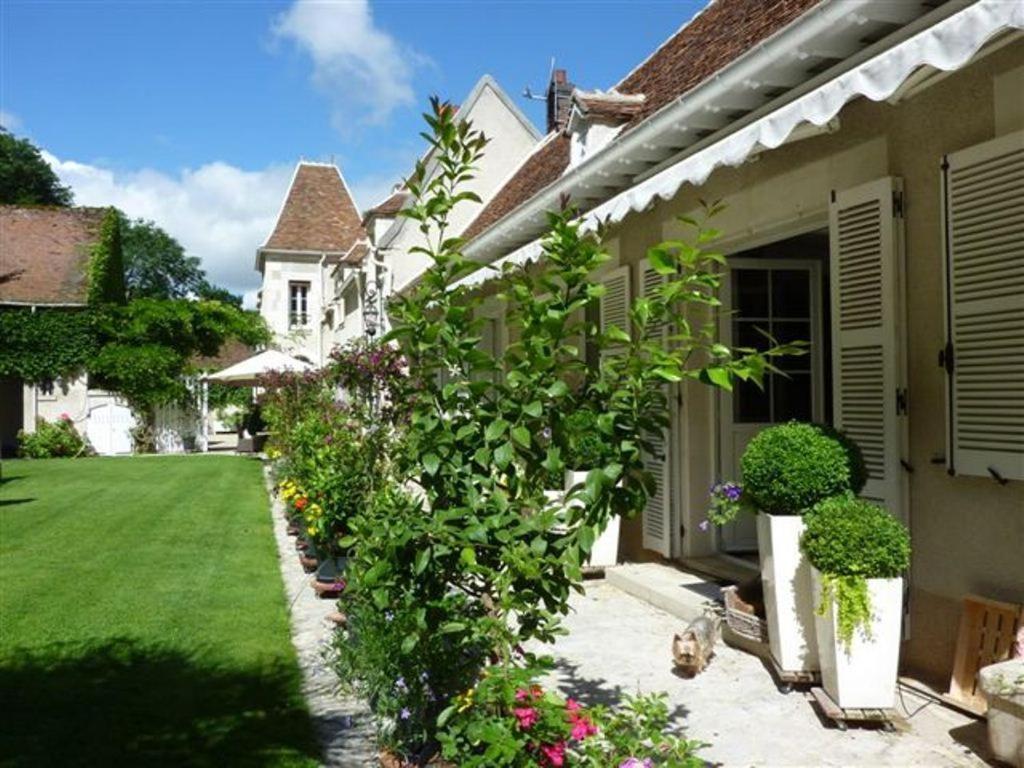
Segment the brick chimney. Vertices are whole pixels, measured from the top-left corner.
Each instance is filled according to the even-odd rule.
[[[566,69],[554,69],[552,74],[547,93],[547,129],[549,133],[555,130],[560,130],[565,127],[570,115],[571,97],[575,86],[568,79]]]

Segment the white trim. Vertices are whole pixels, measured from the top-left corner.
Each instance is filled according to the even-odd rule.
[[[774,149],[786,142],[798,125],[827,125],[849,101],[862,96],[880,102],[890,97],[922,65],[952,71],[967,65],[990,39],[1007,30],[1024,29],[1024,3],[979,0],[964,7],[963,0],[951,0],[934,11],[906,25],[900,32],[847,58],[843,73],[814,79],[694,145],[687,158],[602,203],[583,217],[584,228],[594,229],[600,221],[619,222],[632,212],[643,211],[659,200],[671,200],[685,183],[700,187],[718,166],[737,166],[761,149]],[[467,256],[483,261],[518,231],[533,230],[542,212],[555,208],[558,198],[595,173],[607,172],[647,142],[656,144],[655,135],[685,124],[688,115],[728,93],[730,87],[741,88],[744,77],[756,77],[757,61],[768,67],[779,45],[790,45],[790,55],[816,30],[827,36],[827,26],[846,24],[867,4],[857,0],[833,1],[820,5],[820,13],[805,16],[757,48],[722,72],[611,143],[606,149],[574,168],[466,247]],[[525,263],[539,255],[539,241],[530,242],[492,263]],[[489,275],[478,270],[460,282],[472,286],[486,280]]]

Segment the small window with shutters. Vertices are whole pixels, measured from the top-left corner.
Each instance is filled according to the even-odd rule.
[[[947,464],[952,473],[992,477],[998,480],[1024,480],[1024,131],[1019,131],[946,156],[943,163],[943,177],[947,343],[941,360],[947,371]]]

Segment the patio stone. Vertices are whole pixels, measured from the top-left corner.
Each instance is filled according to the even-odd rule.
[[[550,683],[587,704],[612,704],[628,693],[666,691],[676,724],[685,727],[689,737],[711,743],[701,754],[712,763],[729,766],[984,766],[984,724],[904,690],[898,710],[917,714],[897,724],[897,732],[887,733],[878,728],[852,728],[843,733],[819,716],[807,693],[780,693],[765,665],[757,658],[719,642],[709,669],[691,680],[675,675],[670,649],[672,637],[686,622],[616,588],[606,581],[593,581],[586,584],[586,594],[572,597],[573,611],[564,622],[570,633],[548,648],[556,656],[557,668]],[[703,600],[699,586],[691,590]]]
[[[365,703],[340,691],[337,677],[325,658],[336,624],[329,618],[336,610],[336,601],[321,599],[310,587],[310,575],[305,572],[295,555],[293,540],[288,536],[286,519],[281,501],[272,497],[272,516],[282,575],[290,609],[291,631],[303,677],[303,689],[323,755],[323,765],[341,768],[376,764],[376,750],[370,713]],[[271,486],[268,478],[268,494]]]

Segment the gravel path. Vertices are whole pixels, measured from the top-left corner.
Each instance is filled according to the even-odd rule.
[[[562,690],[586,703],[614,703],[625,693],[666,691],[676,724],[686,727],[689,737],[711,743],[701,754],[714,764],[725,766],[906,766],[945,768],[986,765],[975,751],[983,751],[984,724],[904,692],[904,701],[911,714],[923,707],[914,717],[899,724],[895,734],[875,728],[852,728],[844,733],[819,718],[813,705],[800,692],[780,693],[760,659],[719,643],[709,669],[692,680],[675,676],[669,647],[673,633],[680,630],[681,621],[601,581],[588,582],[585,596],[573,596],[573,611],[565,622],[569,635],[559,638],[552,649],[558,664],[554,680]]]
[[[273,527],[278,548],[281,571],[290,608],[291,632],[303,677],[303,689],[322,751],[323,765],[340,768],[352,768],[377,765],[370,712],[364,703],[339,691],[337,677],[326,661],[325,654],[329,647],[333,626],[326,617],[335,610],[335,600],[318,598],[309,584],[311,577],[304,572],[298,560],[293,538],[287,534],[287,523],[282,502],[271,494]],[[267,486],[270,493],[271,485],[268,475]]]

